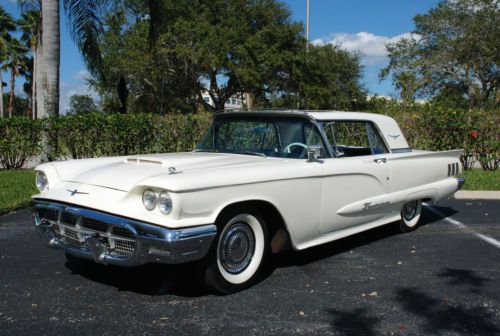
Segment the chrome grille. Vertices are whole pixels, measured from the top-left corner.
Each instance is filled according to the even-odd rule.
[[[118,257],[129,257],[134,254],[136,246],[135,234],[128,228],[86,217],[81,217],[69,212],[50,209],[38,209],[37,213],[41,221],[49,222],[57,238],[67,245],[87,249],[88,247],[86,242],[87,238],[98,235],[102,240],[110,255]]]

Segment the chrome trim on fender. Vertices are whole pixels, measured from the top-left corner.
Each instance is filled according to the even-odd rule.
[[[67,253],[75,256],[93,260],[98,263],[125,266],[135,266],[151,262],[171,264],[183,263],[200,259],[206,255],[217,232],[216,226],[212,224],[194,227],[175,229],[170,229],[135,220],[69,205],[44,201],[34,201],[30,204],[36,228],[42,240],[52,247],[64,250]]]

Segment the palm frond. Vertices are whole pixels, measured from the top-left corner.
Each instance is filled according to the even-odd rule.
[[[99,39],[104,30],[102,18],[105,12],[112,10],[119,4],[119,1],[107,0],[64,0],[63,5],[68,21],[71,36],[79,48],[86,64],[91,74],[98,78],[103,78],[103,62],[99,44]]]

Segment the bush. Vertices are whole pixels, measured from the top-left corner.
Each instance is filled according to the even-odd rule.
[[[5,169],[9,169],[20,168],[24,166],[26,162],[40,155],[42,147],[41,146],[43,126],[43,121],[35,120],[25,117],[14,117],[9,119],[0,119],[0,162]]]
[[[199,138],[204,132],[210,123],[211,115],[207,113],[191,114],[170,114],[163,116],[148,114],[120,114],[86,113],[88,114],[70,115],[50,119],[48,128],[50,143],[60,158],[70,157],[76,159],[103,156],[111,156],[130,155],[144,153],[156,153],[192,150]]]
[[[79,158],[187,151],[191,151],[211,122],[212,114],[205,112],[193,114],[170,113],[164,116],[149,114],[120,114],[90,113],[49,118],[46,122],[31,120],[27,118],[0,119],[0,161],[7,169],[21,167],[30,159],[40,154],[42,131],[45,124],[48,145],[53,149],[53,159]],[[464,169],[470,169],[476,159],[486,171],[498,169],[500,157],[499,111],[490,111],[453,109],[437,104],[418,104],[405,108],[395,101],[378,99],[378,102],[371,102],[371,112],[386,114],[396,119],[412,148],[436,151],[455,149],[465,149],[461,159]]]
[[[396,119],[411,147],[425,150],[438,151],[456,149],[463,149],[464,153],[460,159],[465,170],[471,169],[477,160],[485,170],[494,170],[498,168],[500,152],[499,115],[498,109],[489,111],[452,108],[442,104],[415,104],[404,109],[400,102],[379,98],[369,102],[369,111],[388,115]]]

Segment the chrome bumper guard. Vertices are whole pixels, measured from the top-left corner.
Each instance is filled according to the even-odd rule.
[[[461,177],[457,178],[458,183],[457,190],[457,191],[461,189],[465,183],[465,179]]]
[[[216,226],[212,224],[180,229],[168,229],[163,227],[100,212],[68,205],[43,201],[33,201],[31,206],[33,216],[37,231],[42,239],[51,247],[61,249],[71,255],[93,260],[98,263],[125,266],[135,266],[151,262],[171,264],[183,263],[200,259],[206,255],[217,232]]]

